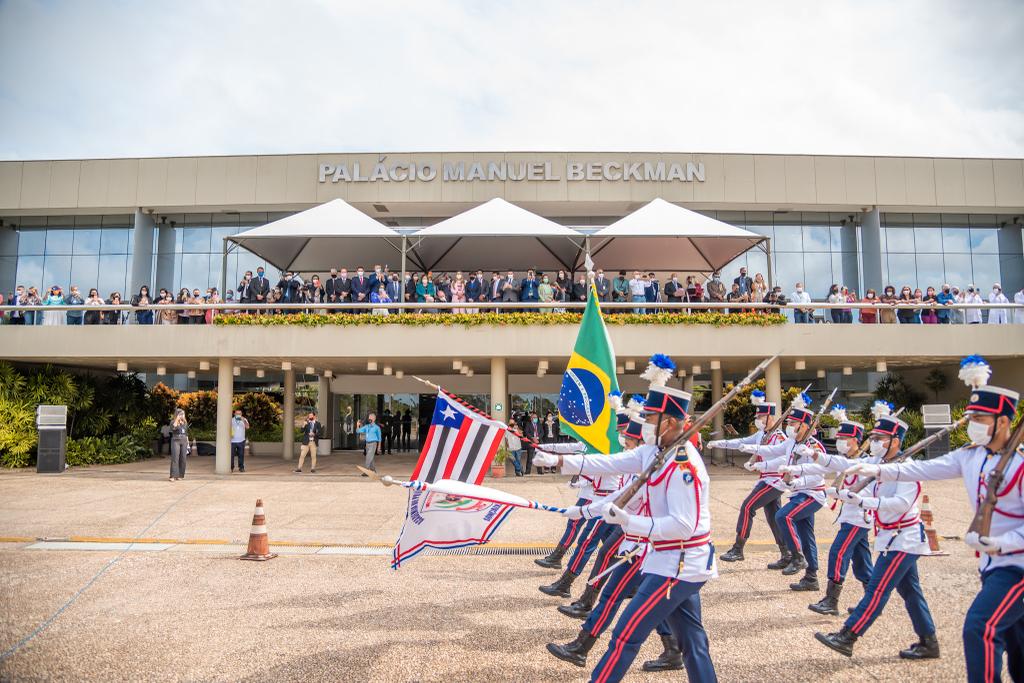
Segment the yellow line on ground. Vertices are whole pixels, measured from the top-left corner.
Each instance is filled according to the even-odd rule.
[[[32,537],[6,537],[0,536],[0,543],[16,543],[33,542],[37,540]]]

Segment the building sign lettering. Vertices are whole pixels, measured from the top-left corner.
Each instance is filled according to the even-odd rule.
[[[360,162],[320,163],[319,168],[319,183],[360,182],[430,182],[439,177],[444,182],[504,181],[592,181],[671,182],[705,182],[704,163],[685,162],[629,162],[613,161],[568,161],[564,167],[557,167],[551,162],[500,161],[494,162],[443,162],[439,167],[433,163],[400,162],[392,163],[378,162],[371,167],[363,166]]]

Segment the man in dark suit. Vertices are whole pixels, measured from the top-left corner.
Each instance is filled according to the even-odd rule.
[[[311,457],[311,466],[310,473],[316,473],[317,447],[321,438],[323,438],[323,425],[316,419],[317,415],[315,411],[310,411],[307,417],[307,420],[302,429],[300,451],[298,466],[293,472],[301,473],[303,463],[308,452]]]
[[[393,419],[390,409],[385,409],[380,419],[379,424],[382,433],[381,454],[391,454],[393,446]]]
[[[336,268],[332,268],[330,272],[330,276],[326,281],[324,285],[325,293],[327,301],[334,303],[338,302],[338,297],[340,293],[340,281],[338,277],[338,272]]]
[[[524,413],[521,418],[516,421],[520,426],[523,436],[533,442],[537,442],[537,429],[534,423],[528,414]],[[524,441],[523,446],[527,451],[527,455],[525,465],[525,475],[531,474],[531,468],[534,452],[534,447]],[[541,473],[540,468],[537,473]]]
[[[572,287],[572,300],[578,302],[587,302],[588,289],[585,274],[581,274],[577,282]]]
[[[611,283],[607,278],[605,278],[602,269],[598,269],[595,276],[594,283],[596,288],[599,301],[605,302],[610,301]]]
[[[535,275],[535,271],[531,268],[527,273],[527,277],[523,279],[520,285],[520,301],[525,302],[535,302],[539,301],[539,294],[538,289],[539,283]]]
[[[401,417],[401,443],[400,448],[407,451],[411,449],[411,433],[412,419],[410,410],[406,409]]]
[[[502,299],[502,287],[504,282],[498,272],[493,272],[489,285],[488,301],[495,302],[500,302]]]
[[[472,302],[478,302],[482,300],[481,295],[486,293],[486,285],[483,281],[482,271],[477,271],[469,280],[466,284],[465,293],[467,301]],[[469,312],[473,313],[480,312],[478,308],[469,308]]]
[[[660,291],[660,285],[654,272],[649,272],[649,280],[650,286],[645,289],[645,297],[647,302],[653,303],[659,301]],[[653,314],[659,311],[657,309],[652,307],[647,309],[647,313]]]
[[[749,294],[752,290],[753,280],[747,276],[747,269],[744,267],[740,267],[740,275],[732,281],[738,285],[741,294]]]
[[[371,291],[370,279],[366,276],[362,267],[358,267],[356,276],[351,282],[351,300],[355,303],[363,303],[369,301],[369,295]],[[356,312],[366,312],[362,308]]]
[[[518,302],[520,299],[521,283],[516,280],[513,272],[509,271],[506,276],[500,280],[501,302]],[[500,309],[504,312],[514,312],[516,309]]]
[[[672,273],[669,281],[665,284],[664,291],[666,301],[670,303],[680,303],[684,301],[686,293],[685,287],[679,283],[677,273]],[[670,312],[680,312],[676,309],[670,309]]]
[[[238,296],[238,302],[243,304],[252,302],[252,272],[247,270],[237,288]]]
[[[257,268],[257,272],[256,277],[250,282],[250,290],[252,298],[252,302],[261,304],[266,303],[271,288],[269,281],[266,277],[264,268],[262,266]]]
[[[397,303],[401,301],[401,289],[400,276],[396,273],[391,275],[386,284],[386,292],[391,301]]]

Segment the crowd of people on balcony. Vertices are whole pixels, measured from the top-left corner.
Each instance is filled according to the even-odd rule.
[[[217,288],[183,288],[176,294],[163,288],[154,296],[145,284],[125,302],[119,291],[104,297],[93,287],[85,297],[75,284],[66,291],[55,284],[42,295],[36,287],[19,285],[15,292],[0,299],[9,306],[82,306],[82,310],[7,311],[0,313],[0,322],[23,325],[102,324],[211,324],[215,315],[239,311],[206,309],[205,304],[227,303],[250,304],[366,304],[366,308],[350,309],[346,312],[386,315],[396,312],[386,304],[401,302],[422,304],[409,312],[477,313],[488,310],[532,310],[528,307],[487,309],[482,303],[549,303],[540,311],[565,312],[557,303],[586,302],[589,289],[585,273],[560,270],[552,273],[528,270],[523,278],[512,271],[500,272],[408,273],[403,289],[400,274],[378,265],[370,272],[359,266],[352,274],[345,268],[331,270],[328,277],[313,275],[306,280],[297,272],[285,272],[274,283],[261,266],[254,274],[248,270],[236,287],[223,296]],[[931,324],[1024,323],[1024,310],[1004,308],[1011,303],[1024,304],[1024,288],[1008,297],[997,281],[986,294],[974,285],[916,288],[887,285],[880,294],[870,287],[862,297],[844,285],[832,284],[824,301],[815,301],[800,281],[788,295],[779,284],[770,288],[761,272],[750,276],[744,267],[728,285],[717,272],[710,277],[671,274],[663,283],[654,271],[620,271],[612,278],[598,268],[593,281],[600,301],[638,305],[634,308],[610,308],[609,313],[628,312],[646,314],[681,308],[658,308],[659,303],[710,303],[735,304],[719,308],[727,313],[768,312],[779,309],[743,306],[754,301],[779,307],[791,304],[794,323],[854,323],[854,309],[858,322],[868,324]],[[126,303],[139,308],[136,312],[100,310],[98,306]],[[272,308],[261,313],[293,313],[328,309]],[[896,304],[935,304],[929,308],[901,308]],[[981,304],[984,308],[954,308],[948,304]],[[142,308],[157,303],[170,308],[155,310]],[[457,304],[453,307],[438,307],[433,304]],[[817,303],[832,304],[823,310]],[[875,307],[853,306],[876,303]],[[462,303],[478,305],[458,307]]]

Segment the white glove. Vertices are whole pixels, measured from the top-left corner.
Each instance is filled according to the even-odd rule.
[[[798,475],[802,469],[801,466],[795,465],[788,465],[778,468],[778,472],[785,474]]]
[[[759,461],[751,464],[748,469],[752,471],[764,472],[767,466],[765,462]]]
[[[582,511],[580,506],[572,506],[565,509],[561,514],[569,519],[576,520],[582,518]]]
[[[805,444],[798,444],[794,449],[795,454],[801,457],[805,457],[809,458],[814,457],[815,449],[810,447]]]
[[[744,444],[739,447],[738,451],[748,454],[755,454],[758,450],[758,446],[754,444]]]
[[[859,504],[860,507],[865,510],[878,510],[880,506],[880,498],[874,497],[861,497]]]
[[[743,467],[748,471],[755,471],[754,468],[754,464],[748,461],[743,463]]]
[[[554,467],[558,465],[558,456],[543,451],[537,450],[532,462],[535,467]]]
[[[582,478],[577,478],[569,481],[569,487],[573,489],[578,489],[583,488],[586,482]]]
[[[880,468],[877,464],[861,463],[856,463],[847,469],[844,473],[846,475],[854,475],[877,478],[880,473]]]
[[[616,505],[612,504],[605,509],[603,514],[603,518],[606,523],[615,525],[624,526],[628,523],[630,515]]]
[[[828,498],[837,499],[839,498],[839,493],[836,487],[829,487],[825,489],[825,493]]]
[[[805,479],[802,477],[798,477],[790,480],[787,485],[790,490],[795,490],[801,488],[805,485]]]
[[[996,543],[994,539],[988,536],[981,536],[976,532],[968,532],[965,536],[964,540],[966,544],[980,553],[985,553],[991,555],[995,555],[1000,553],[1001,549]]]
[[[707,448],[725,448],[726,440],[710,440],[706,445]]]
[[[839,492],[839,499],[853,504],[858,505],[863,498],[858,494],[853,492],[848,489],[845,489]]]

